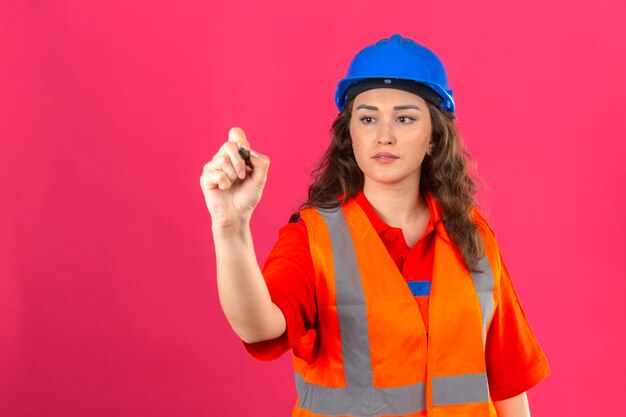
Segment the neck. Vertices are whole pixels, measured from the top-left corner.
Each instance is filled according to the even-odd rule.
[[[411,223],[425,211],[428,207],[426,202],[419,193],[419,181],[408,184],[398,184],[390,185],[377,183],[373,184],[366,181],[363,188],[363,192],[369,202],[384,222],[390,226],[395,227],[400,227]]]

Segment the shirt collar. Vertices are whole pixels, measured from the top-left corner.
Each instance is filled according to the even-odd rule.
[[[382,220],[364,194],[361,189],[353,199],[356,201],[366,214],[370,222],[378,234],[383,232],[391,227]],[[441,210],[431,193],[428,190],[421,192],[428,205],[431,215],[426,230],[425,234],[428,234],[434,230],[434,226],[437,221],[441,219]]]

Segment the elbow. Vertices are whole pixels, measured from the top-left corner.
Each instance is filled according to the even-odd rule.
[[[267,340],[271,340],[270,339],[259,336],[251,335],[240,335],[238,334],[241,340],[247,344],[252,344],[260,342]]]
[[[279,337],[286,331],[286,322],[284,316],[277,306],[272,304],[273,308],[266,313],[253,313],[245,316],[241,316],[236,319],[226,316],[233,330],[243,342],[250,344],[275,339]]]
[[[248,344],[252,344],[274,339],[281,335],[276,336],[267,334],[255,333],[245,333],[236,331],[237,334],[242,341]]]
[[[254,329],[235,326],[231,324],[234,331],[241,340],[246,343],[251,344],[274,339],[278,337],[282,334],[276,334],[274,332],[264,329],[252,328]]]

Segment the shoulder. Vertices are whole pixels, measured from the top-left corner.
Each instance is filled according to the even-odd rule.
[[[479,209],[475,206],[472,210],[471,215],[474,222],[478,228],[481,235],[483,239],[487,239],[493,243],[497,244],[496,234],[495,232],[482,214]]]
[[[298,218],[296,221],[288,223],[281,227],[278,232],[279,236],[278,242],[286,243],[291,242],[295,243],[297,242],[304,243],[308,243],[308,233],[306,225],[302,218]]]
[[[306,275],[310,275],[313,269],[312,264],[307,229],[303,221],[298,221],[293,223],[289,223],[281,227],[278,232],[278,238],[273,247],[266,257],[263,272],[266,278],[273,275],[281,277],[286,274],[292,277],[297,273],[304,271]],[[296,267],[301,269],[294,269]]]
[[[485,253],[488,258],[496,276],[499,276],[501,269],[501,257],[500,250],[495,231],[493,229],[476,206],[472,210],[472,218],[478,229],[482,239]]]
[[[277,261],[287,258],[302,260],[302,258],[306,257],[309,251],[309,242],[307,228],[303,220],[288,223],[279,228],[278,232],[278,236],[272,248],[266,258],[265,267],[272,264]]]

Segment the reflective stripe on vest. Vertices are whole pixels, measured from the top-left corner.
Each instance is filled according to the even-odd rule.
[[[487,375],[483,373],[479,374],[469,374],[453,376],[439,377],[434,377],[432,382],[433,386],[433,406],[461,404],[465,404],[488,401],[488,390]]]
[[[426,410],[424,383],[395,388],[375,388],[371,387],[351,388],[330,388],[312,384],[305,382],[302,376],[296,373],[295,377],[298,396],[298,407],[319,415],[330,416],[366,416],[407,415]]]
[[[346,388],[334,388],[313,384],[304,380],[300,374],[295,374],[299,408],[318,415],[331,416],[398,416],[418,413],[427,409],[425,382],[400,387],[382,388],[374,386],[366,310],[366,300],[351,233],[343,208],[335,210],[315,209],[323,219],[330,237],[334,269],[337,313],[339,325],[343,366],[346,384]],[[487,378],[486,373],[474,373],[449,376],[433,376],[432,381],[432,406],[438,406],[489,402]],[[484,272],[470,272],[478,298],[482,315],[482,338],[484,347],[488,323],[494,310],[493,289],[494,284],[490,266],[486,257],[480,260],[479,268]]]
[[[471,275],[474,285],[480,304],[482,315],[482,328],[483,346],[486,346],[486,336],[488,323],[494,311],[494,300],[493,295],[494,279],[489,262],[485,256],[479,262],[478,267],[484,272],[477,272],[471,271]]]

